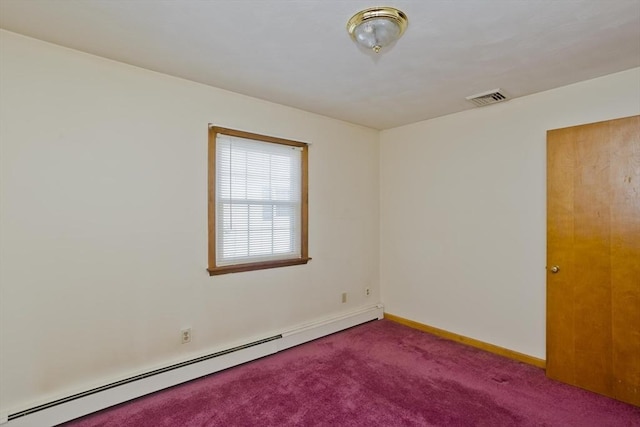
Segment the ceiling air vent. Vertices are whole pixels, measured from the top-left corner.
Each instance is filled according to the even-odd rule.
[[[483,106],[496,103],[507,100],[506,95],[500,92],[500,89],[496,89],[467,97],[466,98],[467,100],[473,103],[478,106]]]

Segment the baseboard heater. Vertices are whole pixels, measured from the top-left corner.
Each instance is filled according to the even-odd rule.
[[[65,403],[104,391],[136,381],[166,372],[211,359],[278,339],[282,338],[281,334],[275,336],[210,354],[162,368],[154,370],[138,375],[95,388],[63,398],[52,401],[8,416],[8,421]]]
[[[309,341],[373,320],[383,318],[383,307],[379,305],[349,314],[304,326],[269,337],[150,371],[78,393],[74,394],[10,414],[0,422],[5,427],[50,427],[145,395],[266,356]]]

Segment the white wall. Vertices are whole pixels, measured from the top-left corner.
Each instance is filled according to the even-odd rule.
[[[547,130],[640,114],[640,68],[623,72],[498,104],[384,131],[380,138],[381,232],[380,283],[386,312],[541,358],[545,358],[546,134]]]
[[[379,247],[378,182],[379,168],[377,131],[92,56],[2,31],[0,35],[0,155],[1,161],[0,268],[0,412],[12,412],[57,397],[208,352],[269,335],[291,327],[379,303],[378,265]],[[207,276],[207,126],[210,122],[221,126],[310,142],[310,264],[299,266],[211,277]],[[189,325],[193,330],[193,343],[181,346],[179,330]],[[349,292],[349,303],[341,304],[341,292]],[[373,296],[364,297],[364,288],[371,287]]]

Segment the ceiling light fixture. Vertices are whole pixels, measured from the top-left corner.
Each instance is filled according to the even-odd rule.
[[[375,53],[379,53],[381,49],[388,46],[400,38],[406,29],[408,22],[407,16],[401,11],[397,9],[389,7],[376,7],[363,10],[351,17],[347,24],[347,30],[355,42],[367,49],[372,49]]]

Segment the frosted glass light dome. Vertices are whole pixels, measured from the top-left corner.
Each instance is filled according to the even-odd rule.
[[[405,14],[398,9],[386,7],[369,8],[355,14],[347,23],[347,29],[354,41],[366,49],[370,49],[377,53],[383,48],[395,42],[404,32],[408,24],[408,20]]]

